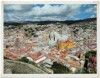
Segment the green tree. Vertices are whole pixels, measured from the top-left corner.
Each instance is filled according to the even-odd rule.
[[[70,69],[65,66],[62,65],[56,62],[54,62],[51,68],[54,72],[54,73],[58,74],[63,73],[61,74],[66,73],[70,73],[71,72]]]
[[[27,63],[30,61],[25,57],[23,57],[20,59],[18,60],[26,63]]]

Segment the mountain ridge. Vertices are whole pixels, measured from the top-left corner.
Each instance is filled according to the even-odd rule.
[[[71,24],[83,22],[87,22],[96,21],[98,19],[96,18],[89,18],[85,19],[77,20],[72,20],[58,21],[53,21],[47,20],[49,21],[29,21],[19,22],[15,22],[7,21],[9,22],[4,22],[4,26],[7,25],[19,25],[32,24],[41,24],[39,25],[50,24],[61,23],[70,25]]]

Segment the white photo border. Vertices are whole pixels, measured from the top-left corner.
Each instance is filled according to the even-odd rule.
[[[0,73],[2,78],[100,78],[99,73],[100,75],[99,71],[100,73],[100,61],[99,63],[100,57],[99,59],[100,52],[99,54],[100,50],[99,48],[100,44],[99,45],[100,41],[100,34],[99,36],[100,32],[100,26],[99,19],[100,21],[99,15],[100,17],[99,13],[100,15],[99,7],[100,9],[99,2],[100,1],[92,0],[80,0],[76,1],[72,0],[65,0],[67,1],[61,0],[63,1],[59,0],[60,1],[54,0],[48,1],[44,0],[38,1],[40,0],[36,1],[38,0],[8,0],[8,1],[6,0],[5,1],[1,1],[0,8],[1,6],[0,10],[0,14],[1,12],[0,17]],[[4,68],[3,53],[3,33],[4,35],[3,30],[3,25],[4,27],[3,22],[4,22],[3,15],[4,14],[3,11],[4,4],[97,4],[97,74],[4,74],[3,72]]]

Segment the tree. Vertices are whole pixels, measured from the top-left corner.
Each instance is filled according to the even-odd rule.
[[[56,62],[54,62],[51,68],[54,72],[55,73],[57,74],[62,73],[70,73],[72,71],[68,70],[70,69]]]
[[[96,73],[96,51],[88,51],[87,53],[86,51],[85,58],[85,62],[83,70],[84,73]]]
[[[18,60],[24,62],[28,63],[30,61],[26,58],[28,57],[22,57],[22,58]]]

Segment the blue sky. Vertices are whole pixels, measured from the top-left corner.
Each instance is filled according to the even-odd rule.
[[[72,20],[76,20],[90,18],[96,17],[97,5],[95,4],[4,4],[4,21],[17,21],[15,22],[20,21],[44,21],[48,20],[57,21]]]

